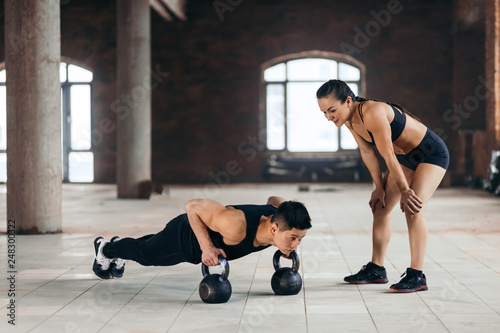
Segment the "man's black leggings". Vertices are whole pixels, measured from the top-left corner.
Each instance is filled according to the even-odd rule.
[[[196,264],[201,262],[201,251],[195,235],[189,225],[186,214],[182,214],[168,223],[163,230],[155,234],[146,235],[137,239],[131,238],[124,238],[115,242],[106,244],[103,249],[103,254],[108,258],[119,258],[129,260],[133,260],[145,266],[169,266],[178,264],[182,262],[190,262]]]

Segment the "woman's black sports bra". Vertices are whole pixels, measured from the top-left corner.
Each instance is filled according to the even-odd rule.
[[[406,114],[396,108],[392,104],[386,103],[391,106],[393,110],[395,115],[393,120],[390,124],[391,130],[391,138],[392,142],[399,138],[405,127],[406,121]],[[362,110],[362,106],[366,101],[360,103],[358,110],[361,119],[364,125]],[[375,146],[375,141],[373,136],[371,132],[367,130],[367,131],[371,138],[373,142],[370,142],[361,137],[364,140],[370,144]],[[352,128],[352,123],[351,126]]]

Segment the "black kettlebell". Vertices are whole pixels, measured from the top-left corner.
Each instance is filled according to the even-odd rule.
[[[298,272],[300,263],[299,258],[296,252],[291,252],[289,256],[293,261],[292,268],[288,267],[281,267],[280,262],[280,257],[284,254],[279,250],[277,250],[273,257],[273,264],[276,271],[273,275],[271,280],[271,284],[272,288],[276,295],[295,295],[299,293],[301,289],[302,285],[302,281],[300,273]]]
[[[210,274],[209,267],[202,263],[202,273],[204,277],[199,286],[199,295],[203,302],[208,303],[224,303],[228,301],[231,296],[232,292],[231,284],[228,279],[229,271],[229,265],[226,259],[219,255],[219,261],[222,267],[222,271],[221,274]]]

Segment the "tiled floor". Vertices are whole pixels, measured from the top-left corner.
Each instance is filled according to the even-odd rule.
[[[0,285],[0,332],[296,332],[500,332],[500,199],[480,190],[460,189],[439,189],[428,208],[427,219],[430,233],[425,268],[430,291],[411,294],[393,294],[387,285],[371,285],[357,286],[343,283],[343,276],[356,271],[371,258],[371,214],[367,204],[371,186],[366,184],[312,184],[308,192],[299,192],[297,184],[275,185],[246,185],[227,186],[171,187],[168,194],[155,196],[150,200],[116,200],[114,186],[96,185],[64,185],[64,234],[16,237],[15,326],[8,324],[9,285],[7,269],[7,236],[0,236],[0,250],[4,272]],[[228,204],[264,202],[270,194],[303,201],[311,213],[313,227],[300,246],[301,272],[304,283],[301,292],[295,296],[274,296],[271,286],[273,248],[230,262],[233,293],[228,303],[217,305],[201,303],[197,288],[202,277],[199,265],[183,264],[173,267],[144,267],[132,262],[127,262],[125,277],[102,282],[91,273],[92,241],[97,236],[139,236],[161,230],[166,222],[184,211],[184,202],[195,197],[206,197]],[[409,263],[409,251],[404,216],[396,209],[393,213],[393,235],[386,261],[390,283],[397,282]],[[5,186],[0,186],[0,215],[5,216]],[[6,232],[3,223],[0,230]]]

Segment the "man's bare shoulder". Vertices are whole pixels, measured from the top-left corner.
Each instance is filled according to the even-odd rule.
[[[227,206],[226,208],[219,216],[220,221],[218,222],[220,233],[223,237],[226,244],[230,245],[234,245],[239,243],[245,238],[246,234],[246,229],[247,225],[245,215],[243,211],[232,206]]]

